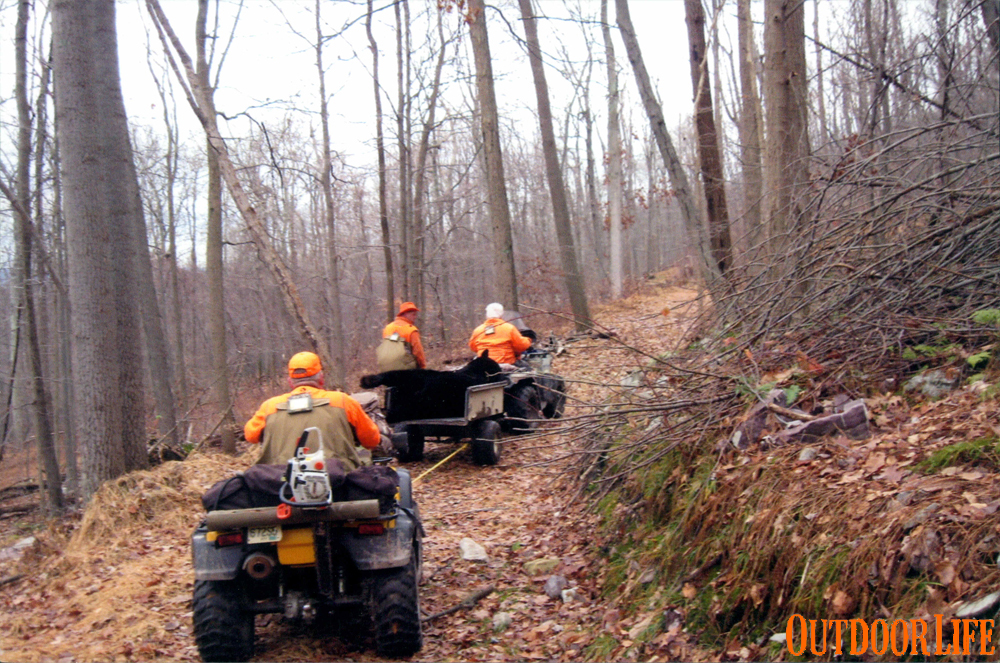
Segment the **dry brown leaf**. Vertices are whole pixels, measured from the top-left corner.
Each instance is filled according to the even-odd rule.
[[[684,583],[681,593],[684,597],[688,599],[692,599],[696,597],[698,593],[697,589],[693,584],[689,583]]]

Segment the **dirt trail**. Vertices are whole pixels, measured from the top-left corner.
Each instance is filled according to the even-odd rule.
[[[428,616],[445,611],[490,585],[495,590],[473,605],[425,622],[424,649],[411,660],[573,660],[603,631],[627,639],[628,626],[600,596],[601,569],[591,556],[594,517],[581,513],[580,504],[567,508],[571,487],[564,460],[569,444],[553,421],[544,435],[505,439],[501,461],[494,467],[475,467],[467,449],[420,480],[415,487],[426,530],[421,609]],[[214,480],[252,463],[252,452],[233,460],[209,454],[184,463],[172,463],[119,480],[94,498],[100,509],[91,509],[81,522],[54,523],[19,569],[27,577],[0,588],[0,603],[11,607],[0,615],[0,661],[198,660],[192,637],[190,603],[192,580],[188,537],[201,516],[200,495]],[[693,312],[684,306],[696,293],[652,282],[637,296],[598,311],[595,318],[627,343],[653,355],[673,347]],[[552,368],[570,380],[567,418],[602,398],[603,384],[617,384],[631,369],[621,344],[609,339],[586,339],[570,344]],[[316,637],[312,630],[273,616],[258,617],[257,661],[377,660],[373,651],[350,651],[338,639]],[[542,590],[549,573],[529,577],[523,563],[538,558],[558,558],[560,565],[552,572],[564,576],[576,590],[577,601],[551,600]],[[406,465],[415,478],[457,449],[456,445],[428,443],[423,462]],[[458,541],[467,536],[486,548],[489,562],[462,561]],[[501,633],[493,630],[493,616],[499,612],[511,613],[511,625]]]

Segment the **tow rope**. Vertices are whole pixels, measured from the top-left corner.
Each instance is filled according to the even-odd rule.
[[[445,463],[460,452],[468,447],[468,443],[463,443],[460,447],[435,465],[424,472],[411,482],[411,485],[416,483]]]

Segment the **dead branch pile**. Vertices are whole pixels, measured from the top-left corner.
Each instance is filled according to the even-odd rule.
[[[997,332],[975,324],[970,317],[977,310],[1000,307],[1000,163],[996,114],[901,130],[868,142],[853,140],[829,159],[816,159],[812,189],[788,241],[791,251],[777,260],[768,258],[768,241],[763,239],[745,256],[744,265],[730,274],[727,294],[718,297],[718,318],[727,321],[714,337],[720,341],[730,336],[729,356],[746,351],[758,362],[800,352],[831,371],[833,380],[888,378],[909,367],[901,352],[908,346],[929,343],[987,343]]]

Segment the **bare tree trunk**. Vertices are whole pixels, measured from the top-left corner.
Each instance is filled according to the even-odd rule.
[[[800,197],[808,183],[808,158],[810,153],[807,126],[807,99],[804,39],[804,20],[802,4],[791,0],[765,0],[765,63],[766,145],[765,190],[769,197],[768,212],[769,246],[772,257],[779,258],[785,255],[793,234],[801,222],[804,211]]]
[[[163,107],[164,125],[167,136],[166,170],[167,226],[168,233],[169,275],[172,307],[171,316],[174,338],[174,376],[177,387],[177,408],[182,412],[187,408],[188,398],[183,328],[183,318],[179,278],[177,234],[177,220],[175,190],[179,160],[179,134],[176,118],[176,106],[168,96],[162,81],[156,80]],[[186,428],[187,421],[178,422],[178,433]],[[172,120],[171,109],[174,115]]]
[[[227,344],[225,322],[222,210],[222,187],[219,157],[210,138],[206,138],[208,213],[206,235],[206,275],[208,290],[208,309],[207,313],[212,359],[212,383],[215,402],[222,412],[220,431],[222,450],[226,453],[235,454],[236,444],[231,424],[235,421],[230,394]],[[202,92],[203,112],[215,121],[214,88],[210,80],[210,64],[207,59],[208,35],[206,29],[208,9],[208,0],[199,0],[196,27],[197,79]]]
[[[311,350],[320,356],[326,365],[326,345],[310,321],[288,267],[274,249],[266,230],[242,185],[217,126],[215,114],[206,112],[211,104],[187,53],[169,24],[157,0],[147,0],[146,4],[153,18],[160,37],[170,57],[170,61],[180,84],[184,86],[185,76],[180,71],[169,49],[173,47],[184,68],[189,88],[185,86],[188,101],[206,132],[213,150],[218,154],[221,173],[226,182],[229,192],[247,225],[260,256],[276,281],[287,311],[297,323],[301,336],[309,345]]]
[[[566,284],[577,331],[585,331],[589,327],[590,315],[583,278],[579,267],[562,173],[558,158],[548,91],[541,54],[534,14],[530,0],[518,0],[524,24],[528,50],[538,107],[538,112],[547,177],[552,204],[555,227]]]
[[[821,144],[829,140],[830,135],[828,131],[825,102],[824,71],[822,53],[819,14],[820,16],[820,0],[815,0],[813,16],[813,36],[815,48],[816,69],[817,103],[818,101],[817,113],[820,124],[820,138]]]
[[[644,107],[651,124],[654,137],[669,174],[672,186],[680,205],[686,227],[700,258],[701,272],[705,282],[711,286],[721,275],[717,263],[712,256],[706,231],[702,223],[685,171],[667,132],[661,108],[655,97],[630,17],[627,0],[616,0],[616,18],[635,76]]]
[[[698,138],[698,151],[705,198],[712,254],[720,273],[724,275],[732,266],[731,243],[728,211],[724,186],[724,175],[711,95],[711,89],[704,29],[705,19],[701,0],[684,0],[686,20],[690,49],[690,71],[694,94],[696,131]]]
[[[444,38],[442,12],[438,12],[438,33],[440,45],[426,118],[422,128],[415,173],[415,183],[412,208],[413,212],[414,244],[419,287],[417,303],[420,308],[426,304],[423,287],[425,266],[424,262],[426,227],[425,203],[427,158],[430,138],[435,126],[436,108],[447,45]]]
[[[65,447],[65,462],[67,470],[67,487],[70,494],[78,497],[80,493],[81,483],[77,436],[74,425],[76,416],[75,412],[79,405],[73,395],[74,388],[72,378],[72,333],[69,294],[65,288],[58,288],[60,296],[57,302],[58,325],[60,338],[61,397],[65,407],[61,408],[60,419],[64,431]],[[57,239],[57,269],[64,283],[68,282],[68,264],[66,234],[63,210],[60,146],[57,133],[53,140],[53,185],[54,233]]]
[[[411,220],[409,204],[411,192],[409,188],[408,169],[409,156],[407,139],[405,131],[406,100],[403,34],[408,27],[403,22],[401,15],[401,6],[405,0],[394,0],[393,6],[396,23],[397,77],[397,110],[396,114],[399,169],[399,227],[401,231],[400,259],[403,274],[402,295],[404,299],[411,300],[416,296],[414,246],[415,238]]]
[[[135,261],[132,253],[136,244],[138,185],[133,164],[118,67],[114,0],[94,0],[83,4],[72,0],[59,0],[53,4],[53,59],[57,103],[56,124],[61,150],[69,258],[69,287],[74,337],[73,356],[77,427],[83,441],[84,496],[91,495],[103,481],[148,465],[145,437],[139,297],[135,289]]]
[[[511,226],[511,220],[499,136],[499,123],[486,21],[484,0],[469,0],[467,18],[475,63],[477,88],[481,117],[481,128],[483,139],[483,152],[487,182],[487,198],[493,234],[496,294],[510,310],[517,310],[519,305]]]
[[[393,267],[387,206],[386,173],[385,153],[382,120],[381,92],[379,84],[378,65],[378,49],[371,28],[373,5],[372,0],[368,0],[367,6],[366,29],[373,60],[373,69],[372,73],[375,97],[376,115],[376,136],[379,180],[379,210],[386,276],[386,318],[389,322],[395,317]]]
[[[316,0],[315,10],[316,14],[316,58],[319,81],[320,105],[323,146],[323,165],[321,175],[321,185],[323,189],[326,222],[329,234],[329,247],[331,278],[332,339],[331,356],[333,363],[331,374],[336,384],[346,385],[346,378],[344,360],[344,336],[342,316],[338,249],[331,178],[332,162],[330,139],[328,105],[325,86],[325,71],[323,65],[323,37],[320,18],[321,5],[320,0]]]
[[[981,4],[981,9],[986,30],[989,41],[995,57],[1000,52],[1000,0],[983,0]]]
[[[621,139],[619,113],[619,93],[617,73],[617,65],[611,33],[607,18],[607,0],[601,0],[601,18],[602,30],[605,47],[608,89],[608,195],[610,238],[610,276],[612,297],[620,298],[623,293],[622,238],[622,188]]]
[[[762,158],[761,154],[762,114],[757,85],[757,57],[750,11],[750,0],[737,0],[739,59],[739,73],[741,93],[740,119],[738,125],[746,204],[746,233],[751,248],[757,246],[764,236],[761,217],[762,179]]]
[[[39,458],[43,471],[47,509],[54,514],[63,509],[63,494],[51,418],[51,400],[44,377],[33,286],[32,254],[33,230],[30,214],[31,112],[27,91],[27,31],[30,12],[30,0],[19,0],[15,33],[15,93],[18,115],[18,141],[17,150],[16,193],[5,189],[5,193],[15,208],[16,247],[15,266],[15,277],[24,311],[22,319],[29,360],[28,374],[31,381],[33,401],[32,408]],[[43,158],[40,152],[36,158]]]

